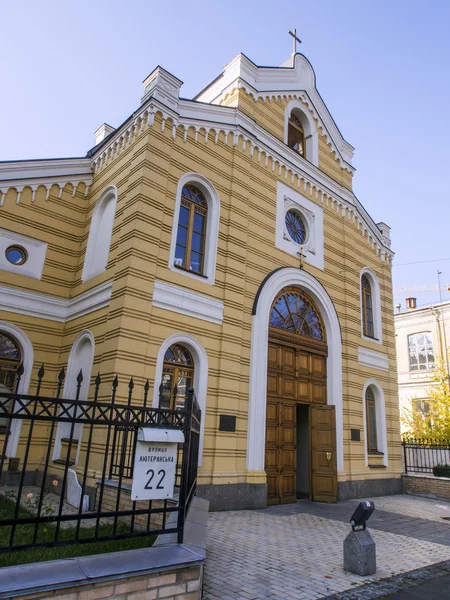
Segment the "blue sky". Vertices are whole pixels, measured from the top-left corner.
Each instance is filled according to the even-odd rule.
[[[446,0],[419,1],[415,0],[319,0],[307,2],[303,0],[227,2],[116,0],[17,1],[0,3],[2,30],[0,61],[0,160],[84,155],[94,142],[93,133],[103,121],[117,127],[139,104],[143,80],[158,63],[185,82],[181,94],[189,99],[210,82],[237,53],[242,52],[259,65],[279,65],[290,56],[292,45],[286,30],[296,27],[303,44],[299,47],[312,63],[317,77],[317,87],[345,138],[356,148],[354,191],[376,222],[384,221],[392,227],[394,258],[394,288],[437,285],[437,268],[442,271],[442,283],[450,283],[449,186],[450,80],[448,70],[450,55],[450,3]],[[438,293],[395,292],[396,303],[411,295],[417,296],[419,305],[439,300]],[[444,290],[443,299],[450,299],[450,292]]]

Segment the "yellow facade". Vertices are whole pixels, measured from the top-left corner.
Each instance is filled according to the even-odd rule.
[[[55,388],[57,373],[68,361],[73,342],[82,331],[89,330],[96,341],[91,380],[99,371],[102,376],[101,397],[107,400],[115,373],[124,384],[133,376],[136,399],[149,379],[152,398],[159,350],[168,337],[179,332],[196,337],[208,356],[208,369],[203,458],[199,473],[199,485],[265,484],[265,471],[248,469],[248,427],[253,303],[264,278],[280,267],[298,268],[300,259],[276,247],[277,182],[282,182],[323,210],[324,269],[305,263],[305,271],[322,284],[336,309],[342,337],[342,373],[343,465],[337,480],[348,485],[341,497],[364,490],[374,494],[380,481],[396,487],[402,469],[401,462],[390,251],[369,233],[378,227],[360,218],[356,207],[351,211],[339,195],[351,196],[352,172],[338,161],[317,118],[318,140],[317,182],[323,177],[323,188],[299,168],[290,167],[252,145],[238,132],[225,133],[223,126],[210,121],[209,126],[181,124],[174,115],[155,106],[151,119],[139,121],[125,140],[108,153],[108,144],[113,144],[119,129],[92,151],[92,183],[86,196],[84,182],[74,189],[68,180],[59,199],[57,186],[51,187],[47,200],[45,184],[38,188],[32,200],[32,189],[25,187],[18,201],[17,187],[8,188],[1,207],[1,228],[48,243],[41,279],[0,271],[2,286],[70,301],[110,281],[113,285],[108,305],[62,322],[12,309],[0,310],[0,321],[14,324],[28,336],[35,352],[30,391],[41,363],[46,366],[45,391],[50,394]],[[220,199],[217,257],[214,285],[168,268],[178,182],[187,173],[198,173],[212,183]],[[117,189],[117,202],[106,270],[83,282],[82,275],[93,211],[104,191],[113,184]],[[360,441],[351,441],[351,429],[363,430],[363,387],[368,380],[376,380],[384,392],[388,459],[385,467],[377,456],[367,465],[363,433]],[[285,113],[290,97],[260,99],[240,88],[215,104],[231,107],[245,115],[276,141],[284,143]],[[217,323],[152,305],[155,281],[190,290],[223,304],[223,323]],[[361,335],[360,272],[367,266],[377,275],[380,289],[382,345]],[[360,358],[361,348],[383,355],[388,369],[362,363]],[[236,432],[219,432],[219,415],[236,415]],[[333,182],[338,193],[324,193]]]

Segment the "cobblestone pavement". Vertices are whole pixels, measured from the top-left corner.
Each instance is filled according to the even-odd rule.
[[[208,524],[208,539],[204,594],[205,600],[291,600],[316,599],[331,596],[349,590],[443,561],[450,560],[450,522],[442,520],[441,516],[449,516],[450,504],[411,496],[375,497],[376,510],[369,522],[371,533],[377,545],[377,573],[373,576],[363,577],[344,572],[342,567],[343,557],[342,543],[350,529],[349,519],[359,500],[330,504],[314,503],[307,501],[255,511],[236,511],[211,513]],[[375,586],[364,586],[360,594],[350,595],[354,599],[370,597],[363,591]]]

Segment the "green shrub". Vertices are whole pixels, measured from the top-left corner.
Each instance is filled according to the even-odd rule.
[[[446,464],[444,465],[438,465],[434,467],[433,468],[433,474],[438,477],[449,477],[450,479],[450,465]]]

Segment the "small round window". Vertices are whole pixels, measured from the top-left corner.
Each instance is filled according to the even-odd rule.
[[[25,263],[27,259],[27,252],[23,247],[19,246],[11,246],[6,249],[5,255],[8,262],[14,265],[21,265]]]
[[[296,243],[300,245],[304,243],[306,239],[307,232],[305,223],[301,215],[297,211],[293,210],[288,210],[285,216],[285,223],[287,231],[292,240]]]

